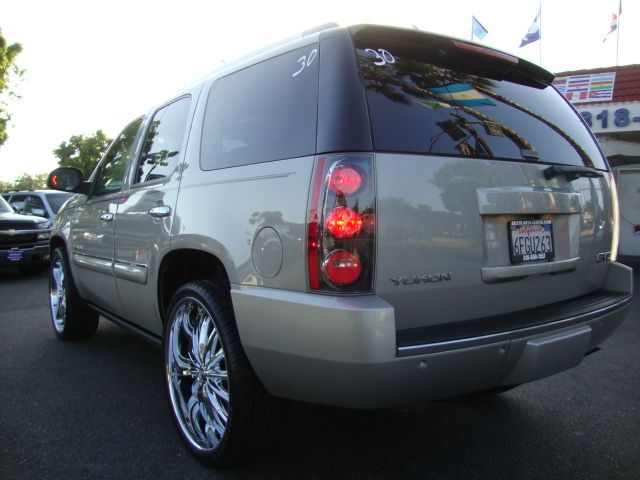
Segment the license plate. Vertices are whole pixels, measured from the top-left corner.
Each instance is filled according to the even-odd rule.
[[[20,250],[8,250],[10,251],[6,251],[5,256],[6,260],[11,262],[15,262],[20,261],[22,260],[24,256],[24,252]]]
[[[547,261],[554,258],[554,247],[552,225],[552,220],[516,220],[508,223],[510,247],[510,258],[512,263],[517,264],[541,261]]]

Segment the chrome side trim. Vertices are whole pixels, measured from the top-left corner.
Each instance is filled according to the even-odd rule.
[[[101,273],[111,275],[113,275],[113,261],[106,259],[94,257],[78,253],[73,253],[73,261],[76,266]]]
[[[577,267],[580,257],[572,258],[571,259],[532,264],[503,266],[495,267],[482,267],[482,281],[489,283],[494,283],[499,281],[532,275],[553,273],[558,272],[572,270]]]
[[[581,315],[573,316],[557,321],[535,326],[480,336],[447,341],[398,347],[397,352],[398,357],[436,353],[445,351],[454,350],[479,346],[486,344],[512,340],[526,336],[540,334],[551,331],[596,319],[605,315],[614,313],[625,308],[630,308],[631,304],[631,296],[613,304]]]
[[[114,264],[114,272],[116,277],[127,280],[144,285],[147,283],[147,274],[148,270],[147,266],[116,262]]]

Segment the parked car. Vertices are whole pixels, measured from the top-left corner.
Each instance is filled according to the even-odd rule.
[[[616,181],[620,205],[620,227],[619,256],[624,261],[633,264],[637,264],[640,260],[640,165],[626,165],[612,168]]]
[[[0,265],[5,266],[9,265],[17,267],[24,273],[37,273],[45,270],[49,257],[49,240],[51,231],[49,221],[44,218],[30,215],[17,215],[4,199],[0,196]]]
[[[415,30],[364,25],[312,31],[227,65],[133,120],[116,138],[88,181],[76,169],[56,169],[49,177],[49,187],[77,193],[58,214],[51,241],[50,305],[54,330],[63,341],[94,335],[101,315],[163,347],[168,402],[178,429],[190,451],[200,459],[219,464],[240,460],[254,448],[270,444],[281,398],[358,408],[376,408],[479,391],[500,391],[574,367],[616,330],[631,306],[632,270],[615,262],[617,245],[616,194],[610,169],[591,133],[572,106],[551,86],[553,75],[534,64],[484,46]]]
[[[49,219],[52,223],[59,210],[66,200],[72,197],[73,193],[45,190],[22,190],[20,191],[8,192],[1,194],[4,198],[12,207],[16,213],[32,215],[43,217]]]

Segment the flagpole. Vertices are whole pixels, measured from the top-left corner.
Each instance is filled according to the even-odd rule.
[[[619,64],[619,40],[621,25],[621,0],[619,0],[618,19],[617,37],[616,44],[616,66],[620,65]]]
[[[472,14],[471,30],[471,32],[470,41],[473,42],[473,16]]]
[[[542,66],[542,38],[542,13],[541,11],[542,1],[540,1],[539,6],[539,34],[540,38],[539,51],[539,66]]]

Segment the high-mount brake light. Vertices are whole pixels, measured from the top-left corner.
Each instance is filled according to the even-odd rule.
[[[328,279],[335,285],[346,285],[351,284],[358,279],[362,271],[362,265],[357,255],[344,250],[337,250],[330,254],[323,263],[322,268]]]
[[[363,182],[363,179],[360,173],[354,168],[347,166],[339,166],[334,168],[329,179],[329,186],[336,194],[350,195],[356,193],[360,188]]]
[[[307,252],[309,288],[313,292],[338,293],[371,293],[373,289],[373,280],[375,249],[375,200],[373,155],[365,153],[323,155],[316,158],[312,179],[307,222]]]
[[[485,56],[516,65],[520,62],[517,57],[492,49],[477,45],[465,42],[455,40],[451,40],[451,44],[456,48],[460,50]]]
[[[349,208],[340,206],[333,209],[326,219],[326,225],[333,236],[340,239],[353,237],[355,235],[359,232],[363,224],[363,220],[356,212]]]

